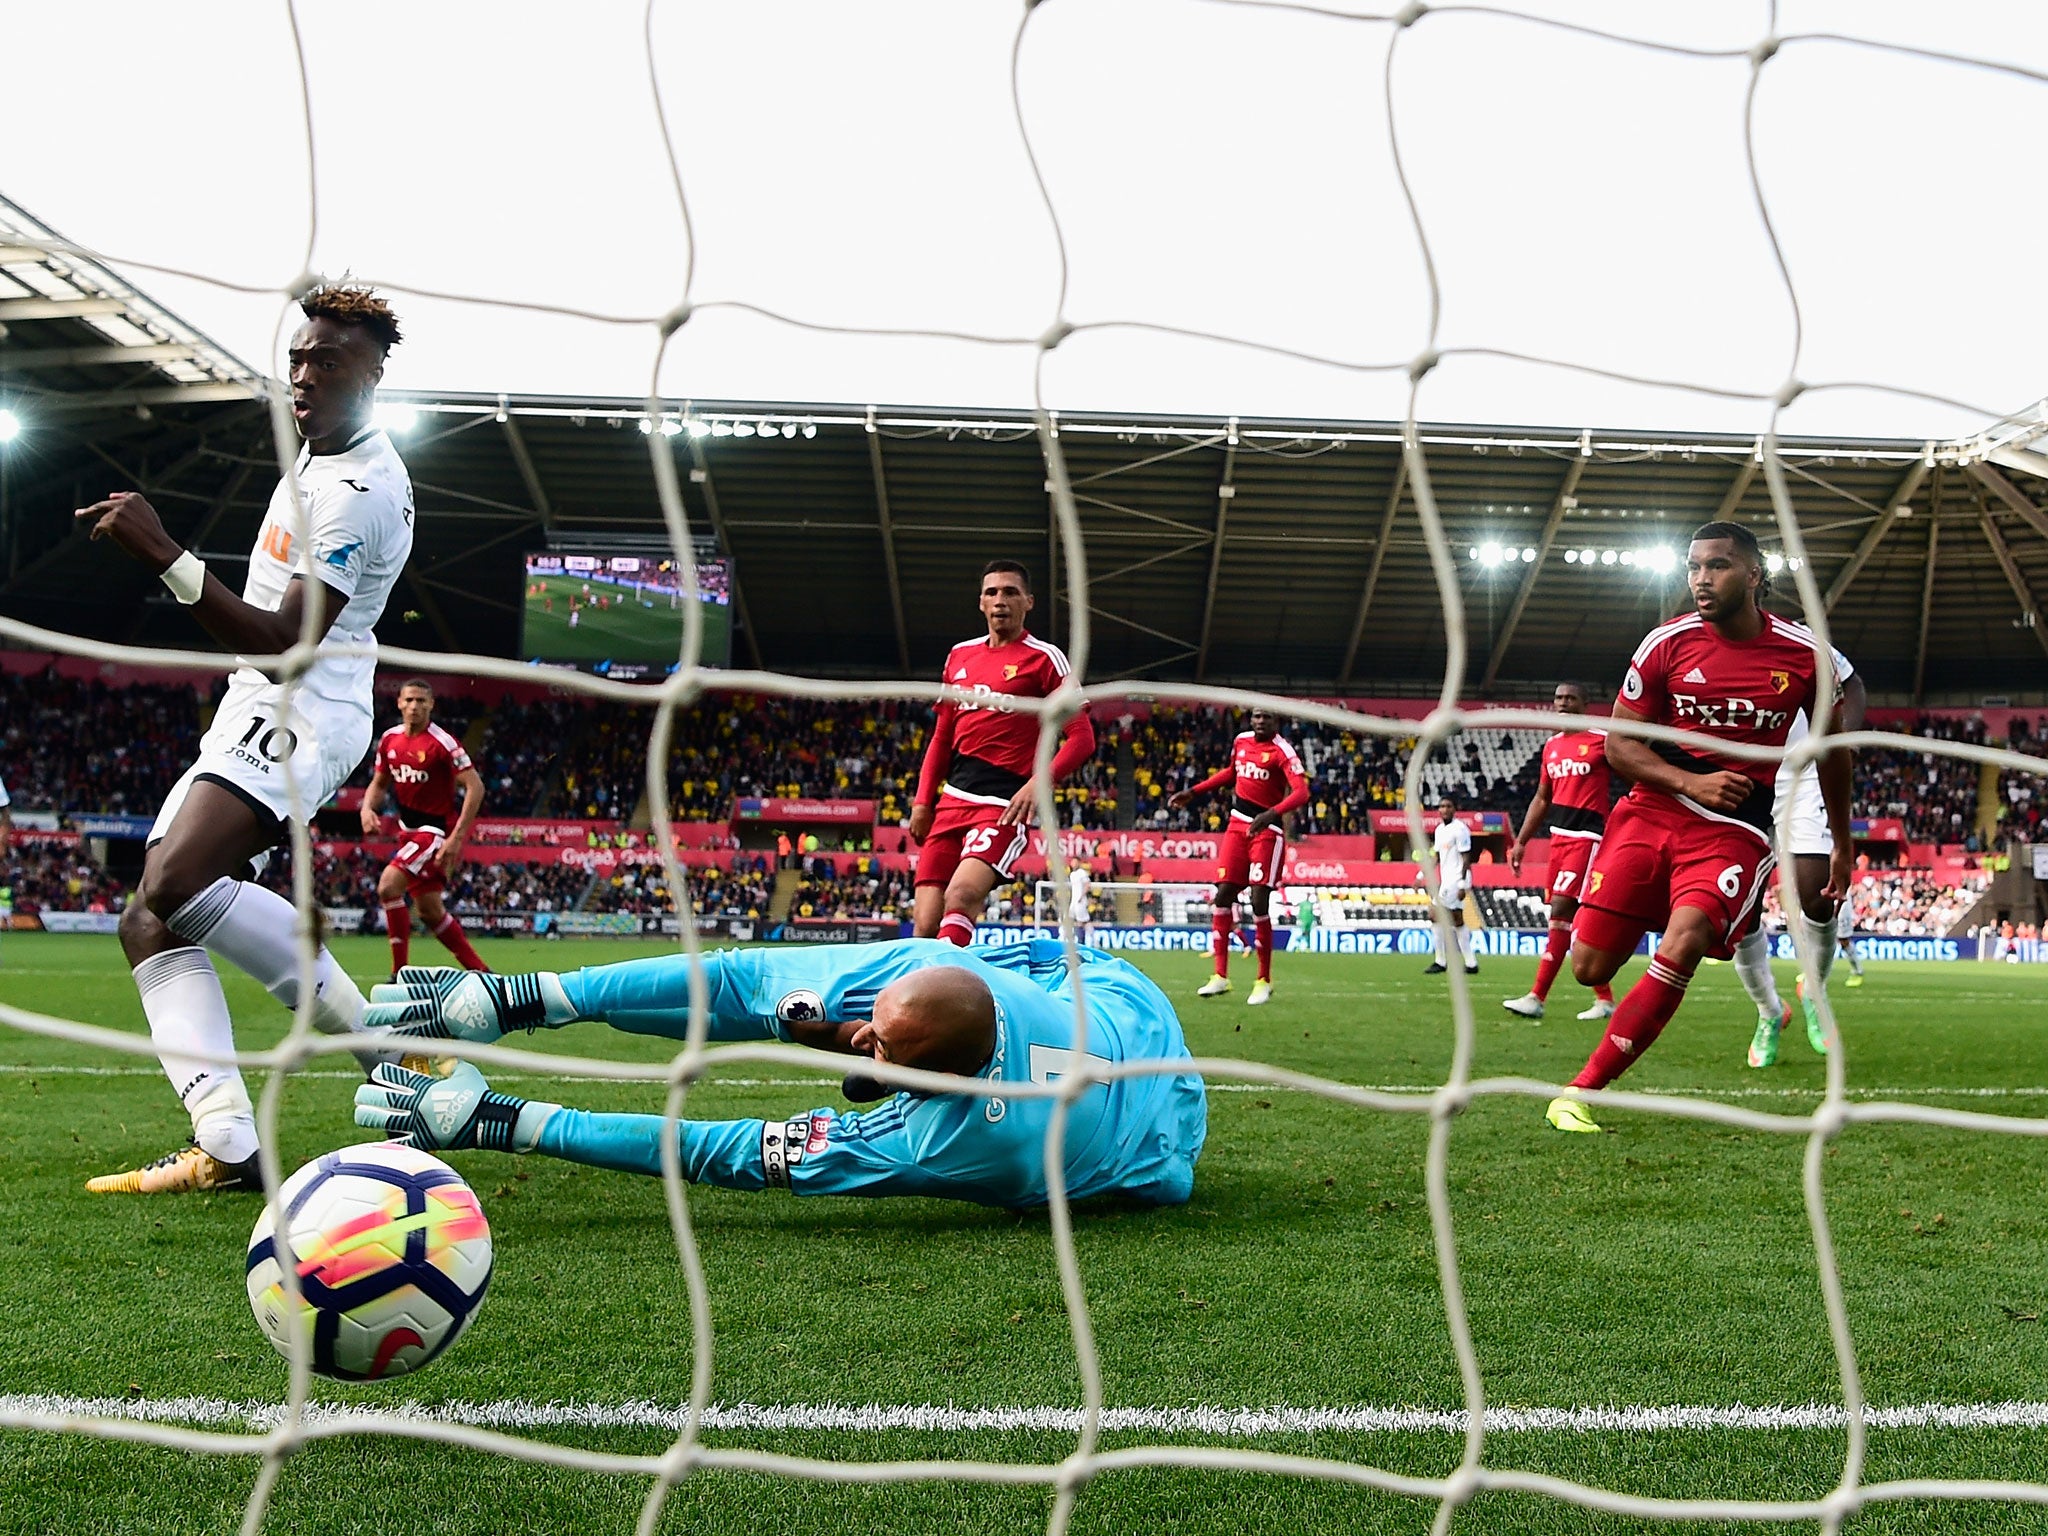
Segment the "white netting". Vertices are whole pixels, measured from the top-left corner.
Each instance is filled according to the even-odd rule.
[[[1488,6],[1408,6],[1389,16],[1276,0],[1221,0],[1386,29],[1387,135],[1431,292],[1428,324],[1412,357],[1368,364],[1140,320],[1067,320],[1067,256],[1058,213],[1033,147],[1016,66],[1035,11],[1026,5],[1011,48],[1011,93],[1020,137],[1060,253],[1059,297],[1038,336],[969,336],[938,330],[832,326],[732,299],[694,302],[695,248],[683,173],[663,105],[650,0],[643,33],[644,60],[692,258],[674,306],[662,315],[633,316],[443,293],[365,275],[385,291],[642,326],[657,337],[646,409],[652,421],[673,405],[657,396],[662,359],[695,312],[734,308],[790,325],[857,335],[941,337],[1035,351],[1037,421],[1069,585],[1069,683],[1044,702],[1019,701],[1043,719],[1037,762],[1040,825],[1057,825],[1047,774],[1059,726],[1089,701],[1158,691],[1143,682],[1090,686],[1087,560],[1058,432],[1043,396],[1044,356],[1087,332],[1126,329],[1266,352],[1339,369],[1409,376],[1404,463],[1441,598],[1448,654],[1439,705],[1421,724],[1233,689],[1174,685],[1175,697],[1220,706],[1272,706],[1290,717],[1417,743],[1406,772],[1407,827],[1433,882],[1422,812],[1422,769],[1433,749],[1473,720],[1456,703],[1467,665],[1464,602],[1415,425],[1422,386],[1439,364],[1456,356],[1507,359],[1635,384],[1754,402],[1765,413],[1761,459],[1784,550],[1819,648],[1828,645],[1827,619],[1792,506],[1776,432],[1779,414],[1806,391],[1869,388],[1962,409],[1996,424],[2012,418],[1942,396],[1861,381],[1801,381],[1799,302],[1756,167],[1753,119],[1757,82],[1782,49],[1862,48],[2048,83],[2048,75],[2012,63],[1827,33],[1768,33],[1747,49],[1688,48]],[[1751,193],[1794,319],[1785,384],[1768,394],[1652,378],[1485,347],[1436,348],[1441,299],[1427,231],[1406,177],[1391,87],[1403,36],[1430,17],[1461,13],[1550,29],[1689,60],[1748,60],[1744,147]],[[438,1441],[560,1467],[652,1477],[638,1528],[652,1531],[675,1482],[705,1467],[839,1483],[933,1480],[1051,1486],[1050,1533],[1065,1531],[1081,1489],[1099,1472],[1142,1466],[1217,1469],[1336,1480],[1436,1502],[1436,1531],[1483,1490],[1520,1490],[1600,1510],[1652,1519],[1815,1521],[1832,1533],[1863,1506],[1884,1501],[1960,1499],[2048,1502],[2048,1482],[1951,1480],[1863,1481],[1867,1413],[1823,1196],[1823,1153],[1850,1124],[1906,1122],[2011,1135],[2048,1136],[2048,1119],[1990,1116],[1901,1102],[1850,1102],[1845,1045],[1828,1053],[1826,1094],[1810,1115],[1769,1114],[1718,1101],[1607,1090],[1604,1104],[1806,1139],[1804,1195],[1840,1383],[1847,1447],[1837,1487],[1821,1500],[1651,1499],[1485,1463],[1489,1416],[1460,1281],[1447,1173],[1453,1124],[1476,1094],[1552,1098],[1560,1085],[1519,1078],[1473,1079],[1474,1023],[1465,975],[1455,966],[1445,975],[1456,1039],[1449,1077],[1430,1094],[1376,1091],[1243,1060],[1199,1059],[1192,1066],[1210,1078],[1287,1087],[1369,1111],[1429,1117],[1425,1182],[1441,1285],[1465,1401],[1463,1459],[1446,1478],[1406,1476],[1363,1464],[1242,1449],[1156,1444],[1104,1451],[1101,1376],[1062,1176],[1066,1107],[1107,1077],[1183,1071],[1184,1060],[1089,1066],[1048,1085],[1003,1082],[1003,1094],[1055,1100],[1045,1155],[1052,1237],[1084,1395],[1073,1453],[1054,1463],[827,1461],[705,1445],[714,1345],[706,1284],[673,1134],[664,1141],[664,1186],[692,1313],[691,1393],[678,1438],[661,1457],[604,1454],[443,1420],[391,1414],[308,1415],[309,1358],[293,1359],[286,1400],[257,1433],[223,1433],[85,1412],[0,1410],[0,1424],[262,1459],[242,1529],[260,1529],[285,1461],[311,1440],[350,1434]],[[711,686],[818,699],[940,700],[953,694],[927,682],[837,683],[772,673],[700,671],[701,615],[688,603],[680,667],[663,684],[640,686],[563,673],[561,687],[654,709],[647,782],[670,890],[688,890],[672,839],[665,771],[675,712]],[[488,1066],[668,1084],[667,1116],[679,1117],[690,1086],[716,1065],[756,1062],[815,1069],[815,1054],[784,1045],[708,1045],[704,970],[691,964],[691,1027],[685,1048],[665,1065],[637,1065],[451,1042],[448,1052]],[[266,1180],[277,1188],[276,1121],[285,1080],[314,1057],[358,1043],[313,1032],[315,910],[306,826],[292,823],[294,894],[300,914],[300,1009],[280,1045],[233,1059],[270,1074],[258,1105]],[[108,660],[222,672],[232,665],[217,653],[97,644],[0,618],[0,634],[37,648]],[[1987,747],[1870,732],[1831,736],[1820,728],[1786,756],[1805,765],[1830,746],[1910,748],[2040,773],[2048,763]],[[693,547],[669,438],[648,436],[660,501],[676,557],[695,591]],[[0,1005],[0,1020],[25,1031],[147,1057],[151,1043],[137,1036]],[[281,292],[280,335],[312,273],[276,291],[55,243],[50,250],[257,292]],[[457,659],[473,676],[522,680],[530,671],[506,659],[391,650],[382,657],[402,667],[445,668]],[[321,208],[303,46],[294,10],[310,201],[306,266]],[[987,1093],[957,1079],[877,1065],[874,1076],[935,1093]],[[1580,722],[1535,710],[1486,711],[1486,727],[1568,729]],[[281,471],[289,477],[297,441],[283,395],[270,400]],[[1775,756],[1645,724],[1626,732],[1760,759]],[[292,686],[313,660],[312,608],[299,644],[272,661]],[[1802,974],[1825,1012],[1814,957],[1795,924]],[[1787,908],[1796,900],[1781,827],[1779,871]],[[1067,873],[1057,839],[1048,842],[1054,881]],[[1085,1061],[1086,1011],[1077,1006],[1077,1060]],[[683,950],[698,955],[695,932],[682,924]],[[310,541],[300,538],[302,569],[310,575]],[[1816,716],[1829,717],[1831,681]]]

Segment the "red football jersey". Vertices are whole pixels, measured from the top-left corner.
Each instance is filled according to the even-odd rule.
[[[988,701],[968,704],[941,703],[922,767],[917,802],[933,804],[942,784],[949,795],[974,800],[1007,802],[1032,774],[1041,717],[1009,709],[1006,698],[1042,698],[1053,694],[1072,669],[1060,648],[1026,633],[1010,644],[994,648],[986,635],[954,646],[943,668],[942,680]],[[1053,764],[1053,778],[1061,779],[1093,754],[1095,740],[1092,724],[1084,711],[1067,724]]]
[[[1232,819],[1248,821],[1267,810],[1291,811],[1307,803],[1310,790],[1301,761],[1290,743],[1277,735],[1263,743],[1248,729],[1234,738],[1231,765],[1191,787],[1189,792],[1197,794],[1228,786],[1233,790]]]
[[[1650,632],[1633,656],[1617,702],[1651,721],[1731,741],[1760,746],[1784,746],[1795,718],[1803,711],[1811,715],[1817,694],[1819,661],[1809,629],[1767,612],[1763,632],[1749,642],[1731,642],[1696,613],[1679,617]],[[1758,785],[1732,817],[1769,835],[1777,762],[1690,751],[1670,743],[1653,743],[1653,749],[1667,761],[1696,774],[1730,770],[1749,776]],[[1732,819],[1679,795],[1678,803],[1715,820]],[[1636,784],[1631,795],[1662,794]]]
[[[389,729],[380,737],[375,754],[375,768],[389,778],[403,826],[429,826],[448,830],[456,815],[455,786],[457,774],[472,767],[471,760],[461,743],[441,727],[430,722],[425,731],[411,736],[402,724]]]
[[[1549,830],[1553,836],[1597,838],[1602,835],[1611,798],[1609,772],[1605,756],[1605,732],[1591,729],[1560,733],[1548,739],[1542,748],[1541,769],[1550,792]]]

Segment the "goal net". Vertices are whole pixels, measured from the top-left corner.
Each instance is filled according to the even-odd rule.
[[[1855,1035],[1827,1057],[1825,1094],[1810,1113],[1769,1113],[1743,1103],[1610,1089],[1605,1102],[1638,1114],[1679,1117],[1806,1143],[1804,1198],[1848,1435],[1837,1487],[1823,1499],[1648,1498],[1499,1465],[1489,1457],[1489,1396],[1465,1302],[1449,1182],[1458,1119],[1480,1094],[1548,1100],[1560,1085],[1526,1078],[1474,1078],[1474,1000],[1459,966],[1442,978],[1455,1047],[1448,1076],[1427,1094],[1379,1091],[1246,1060],[1202,1059],[1194,1065],[1212,1082],[1284,1084],[1369,1114],[1418,1117],[1429,1125],[1423,1181],[1441,1293],[1462,1396],[1462,1454],[1448,1474],[1413,1476],[1360,1461],[1186,1443],[1101,1444],[1106,1421],[1096,1332],[1061,1174],[1064,1118],[1056,1114],[1045,1151],[1052,1239],[1081,1388],[1072,1451],[1057,1461],[813,1459],[706,1442],[717,1337],[703,1256],[670,1136],[665,1190],[693,1325],[676,1376],[688,1383],[687,1410],[674,1444],[660,1456],[609,1454],[479,1427],[369,1411],[334,1417],[309,1414],[310,1362],[302,1350],[267,1428],[240,1434],[101,1413],[6,1412],[7,1427],[101,1437],[261,1461],[244,1528],[260,1529],[287,1462],[308,1444],[342,1435],[427,1439],[536,1462],[647,1478],[641,1530],[652,1531],[679,1482],[711,1469],[837,1484],[923,1479],[1052,1489],[1051,1533],[1064,1532],[1091,1477],[1132,1467],[1230,1470],[1363,1485],[1431,1505],[1438,1531],[1482,1493],[1508,1490],[1640,1520],[1817,1522],[1831,1532],[1868,1505],[1909,1500],[2048,1500],[2048,1481],[1871,1481],[1866,1475],[1867,1411],[1826,1203],[1823,1154],[1847,1129],[1889,1120],[2006,1136],[2048,1136],[2048,1121],[1849,1098],[1846,1073]],[[1268,706],[1289,717],[1387,741],[1412,738],[1403,811],[1428,884],[1435,881],[1423,801],[1426,760],[1472,719],[1459,705],[1470,662],[1465,596],[1417,429],[1432,375],[1447,364],[1514,353],[1442,341],[1443,302],[1426,208],[1407,195],[1408,231],[1427,277],[1429,300],[1404,351],[1367,362],[1329,355],[1310,361],[1406,381],[1405,472],[1438,590],[1447,660],[1437,707],[1419,722],[1238,689],[1173,684],[1174,697],[1220,707]],[[1057,251],[1056,298],[1028,333],[974,339],[1016,349],[1037,361],[1037,432],[1070,601],[1060,605],[1073,676],[1040,713],[1038,824],[1058,824],[1047,771],[1061,724],[1090,703],[1149,693],[1144,680],[1098,681],[1090,671],[1090,563],[1043,365],[1057,349],[1087,346],[1114,327],[1237,351],[1281,351],[1257,340],[1127,318],[1079,320],[1064,306],[1075,262],[1063,241],[1058,191],[1039,175],[1031,122],[1060,103],[1032,102],[1012,69],[1018,131]],[[563,672],[557,686],[648,711],[648,792],[669,890],[689,889],[672,834],[667,764],[678,713],[710,686],[816,699],[937,701],[954,695],[924,679],[857,684],[771,671],[709,672],[703,665],[701,604],[686,601],[680,664],[665,680],[644,685]],[[1747,71],[1752,89],[1792,55],[1877,55],[2034,83],[2045,76],[2017,64],[1848,36],[1760,31],[1746,48],[1693,48],[1484,7],[1473,16],[1491,26],[1560,28],[1592,45]],[[672,1060],[644,1065],[454,1043],[449,1054],[530,1074],[587,1075],[664,1085],[672,1119],[707,1072],[736,1063],[815,1070],[816,1057],[790,1046],[710,1043],[700,968],[688,1042]],[[1804,392],[1847,384],[1803,378],[1795,343],[1782,387],[1754,392],[1688,379],[1635,380],[1753,407],[1760,461],[1790,573],[1821,647],[1828,645],[1827,605],[1808,562],[1778,446],[1779,414]],[[316,922],[306,824],[290,828],[305,1002],[280,1045],[233,1058],[266,1078],[259,1105],[266,1182],[277,1189],[277,1114],[289,1077],[350,1044],[315,1032],[312,1015]],[[1411,36],[1461,24],[1417,2],[1386,16],[1274,1],[1257,9],[1301,13],[1384,40],[1389,112],[1385,136],[1402,193],[1409,194],[1396,86]],[[638,327],[648,343],[647,423],[668,422],[681,405],[656,393],[663,359],[691,343],[692,325],[719,309],[759,308],[694,290],[694,247],[670,304],[658,313],[597,317]],[[100,659],[223,674],[233,662],[212,650],[147,650],[94,642],[0,619],[0,635],[19,645]],[[692,528],[678,484],[687,467],[667,432],[648,431],[650,465],[683,590],[698,591]],[[2039,774],[2043,762],[1989,747],[1863,732],[1843,739],[1819,729],[1786,756],[1804,766],[1834,744],[1905,747]],[[147,1039],[0,1004],[0,1019],[13,1028],[101,1048],[110,1060],[151,1060]],[[1796,317],[1799,291],[1776,243],[1769,189],[1756,167],[1753,125],[1728,150],[1743,155],[1771,269]],[[455,656],[389,647],[384,664],[519,681],[531,672],[505,657]],[[1002,1093],[1072,1103],[1103,1079],[1078,1012],[1077,1069],[1051,1083],[1003,1083]],[[688,228],[691,146],[664,137],[671,181],[647,194],[675,196]],[[1545,733],[1579,723],[1539,709],[1488,711],[1487,726]],[[289,476],[297,441],[282,392],[270,394],[280,473]],[[1072,914],[1058,898],[1068,872],[1056,838],[1047,851],[1059,937],[1076,943]],[[1617,378],[1587,358],[1520,358],[1535,368]],[[312,656],[310,627],[277,663],[295,687]],[[160,271],[149,263],[43,241],[48,254]],[[1742,752],[1667,729],[1629,724],[1627,735]],[[646,56],[620,74],[661,84],[649,19]],[[1197,896],[1178,886],[1152,895],[1181,902],[1179,921],[1196,922]],[[1023,52],[1046,7],[1023,7],[1014,47]],[[1800,967],[1826,1011],[1813,956],[1801,942]],[[280,290],[282,328],[309,277]],[[394,297],[422,291],[362,272]],[[877,337],[933,332],[840,326]],[[310,108],[305,126],[309,182],[315,166]],[[903,1070],[877,1064],[875,1077],[904,1084]],[[699,954],[694,927],[684,923],[682,951]],[[966,1081],[943,1091],[984,1095],[986,1086]],[[1795,900],[1781,841],[1785,902]],[[477,298],[505,310],[546,308]],[[1995,425],[1999,411],[1966,405]],[[1146,1068],[1179,1073],[1183,1060]]]

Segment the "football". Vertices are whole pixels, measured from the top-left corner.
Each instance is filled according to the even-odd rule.
[[[307,1340],[315,1373],[350,1381],[390,1379],[418,1369],[437,1357],[465,1331],[481,1306],[492,1272],[493,1250],[489,1226],[474,1192],[456,1171],[431,1154],[387,1142],[341,1148],[303,1166],[284,1183],[276,1202],[287,1228],[281,1240],[274,1231],[269,1206],[257,1220],[247,1251],[247,1294],[260,1328],[280,1354],[290,1358],[295,1333]],[[283,1263],[290,1263],[299,1277],[301,1297],[295,1305],[283,1282]]]

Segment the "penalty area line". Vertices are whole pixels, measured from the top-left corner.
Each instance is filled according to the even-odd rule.
[[[2048,1085],[1940,1086],[1849,1087],[1848,1097],[1859,1100],[1910,1100],[1916,1097],[2003,1098],[2048,1098]],[[59,1077],[65,1076],[162,1078],[162,1068],[138,1066],[106,1067],[76,1064],[34,1065],[0,1062],[0,1076]],[[1727,1088],[1673,1088],[1645,1090],[1649,1095],[1714,1100],[1773,1098],[1821,1099],[1823,1088],[1740,1086]],[[700,1079],[697,1085],[743,1088],[838,1087],[840,1079],[824,1077],[759,1078],[710,1076]],[[573,1072],[553,1073],[511,1072],[490,1074],[492,1083],[547,1082],[618,1082],[611,1078],[590,1078]],[[1306,1090],[1253,1082],[1211,1082],[1206,1085],[1210,1093],[1298,1093]],[[1360,1083],[1341,1086],[1381,1093],[1434,1094],[1442,1083]],[[294,1079],[361,1081],[360,1071],[306,1069],[293,1073]]]
[[[810,1404],[760,1405],[743,1402],[708,1406],[703,1427],[719,1431],[938,1432],[1036,1432],[1072,1435],[1082,1430],[1083,1411],[1070,1407],[969,1408],[956,1405]],[[1103,1431],[1246,1439],[1318,1433],[1464,1434],[1469,1417],[1463,1410],[1379,1407],[1197,1408],[1105,1408],[1100,1420]],[[1846,1428],[1849,1416],[1838,1404],[1773,1405],[1700,1405],[1488,1409],[1484,1418],[1489,1433],[1630,1433],[1684,1431],[1831,1431]],[[616,1402],[498,1400],[431,1404],[407,1401],[380,1408],[356,1404],[308,1403],[303,1417],[314,1424],[380,1417],[508,1431],[574,1428],[678,1431],[686,1418],[683,1406],[642,1400]],[[268,1431],[284,1417],[281,1404],[207,1397],[109,1398],[20,1393],[0,1395],[0,1428],[68,1427],[68,1421],[96,1418]],[[2048,1402],[2007,1401],[1994,1403],[1928,1403],[1867,1410],[1865,1420],[1872,1429],[2048,1429]]]

